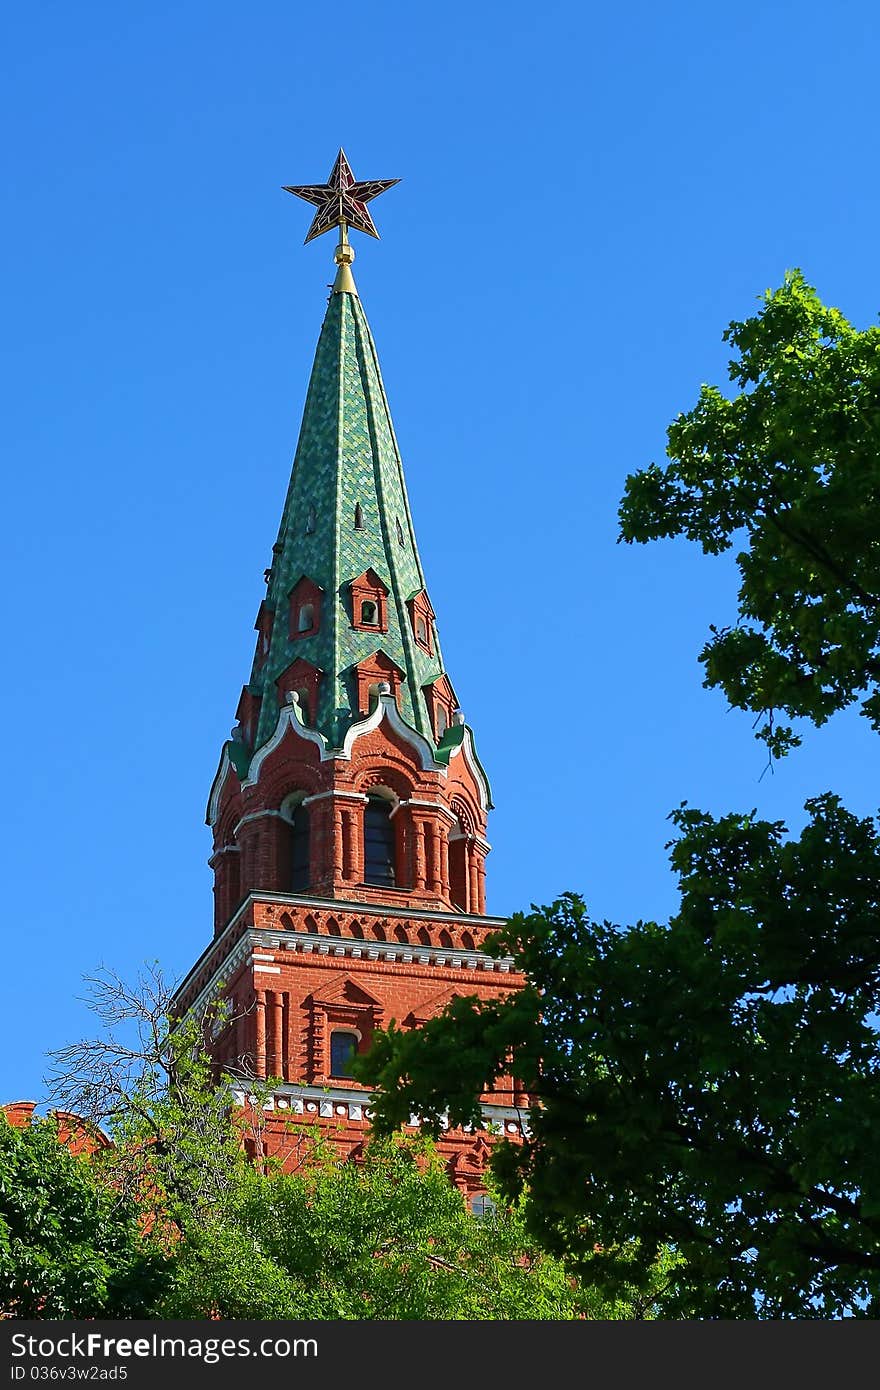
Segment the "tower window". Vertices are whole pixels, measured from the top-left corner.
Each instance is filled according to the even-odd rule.
[[[314,534],[316,527],[316,513],[314,507],[310,507],[308,511],[305,532],[306,535]]]
[[[365,625],[374,626],[378,624],[378,609],[377,604],[372,600],[362,602],[361,606],[360,619],[361,623]]]
[[[364,529],[364,524],[363,511],[360,503],[357,503],[355,508],[354,525],[355,529]]]
[[[358,1035],[352,1032],[342,1031],[332,1031],[330,1041],[331,1056],[330,1061],[330,1075],[335,1078],[352,1078],[352,1063],[358,1049]]]
[[[308,888],[310,876],[309,815],[308,808],[299,803],[293,814],[291,837],[291,873],[290,884],[292,892],[302,892]]]
[[[428,647],[428,639],[427,626],[424,617],[419,616],[417,619],[416,632],[417,639],[423,646]]]
[[[310,632],[314,626],[314,605],[310,603],[301,605],[298,616],[297,630],[301,633]]]
[[[394,826],[391,818],[392,804],[379,796],[370,796],[364,811],[364,883],[383,886],[395,884]]]
[[[398,543],[402,546],[405,544],[405,540],[402,526],[399,517],[396,520],[396,527]]]

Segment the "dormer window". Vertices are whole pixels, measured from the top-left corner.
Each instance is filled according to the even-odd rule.
[[[429,717],[436,742],[440,742],[453,720],[454,713],[458,707],[457,698],[448,678],[445,674],[422,687]]]
[[[302,722],[307,725],[313,725],[317,714],[319,690],[322,672],[319,668],[301,658],[297,658],[275,681],[279,708],[289,703],[288,696],[295,693],[298,697],[298,705]]]
[[[409,609],[413,632],[417,643],[429,656],[434,656],[433,625],[434,613],[425,590],[419,590],[409,598],[407,605]]]
[[[376,697],[383,685],[387,686],[397,703],[404,673],[385,652],[378,650],[371,656],[361,661],[351,668],[353,683],[352,695],[357,702],[357,709],[366,716],[374,706]]]
[[[258,633],[256,655],[256,662],[257,666],[263,665],[268,655],[271,643],[271,638],[274,619],[274,613],[265,602],[260,607],[255,627]]]
[[[294,640],[312,635],[318,631],[320,623],[321,602],[323,591],[309,576],[302,575],[290,592],[289,636]]]
[[[388,588],[376,572],[371,568],[350,582],[351,600],[352,627],[358,630],[387,631],[387,606]]]

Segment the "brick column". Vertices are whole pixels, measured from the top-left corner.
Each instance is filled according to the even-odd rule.
[[[445,824],[439,829],[440,867],[441,891],[443,898],[448,899],[450,895],[449,843]]]
[[[438,897],[442,892],[441,867],[440,831],[435,820],[431,820],[426,827],[428,838],[429,853],[428,857],[430,888]]]
[[[478,881],[478,901],[475,910],[484,915],[486,911],[486,891],[485,886],[486,878],[485,859],[483,855],[479,853],[477,861]]]
[[[333,881],[337,883],[343,878],[343,813],[335,798],[333,798],[332,817],[332,855]]]
[[[426,865],[425,822],[414,815],[412,823],[414,838],[414,888],[424,890],[426,886]]]
[[[356,851],[357,817],[355,811],[348,807],[343,807],[341,811],[341,821],[343,841],[343,877],[349,882],[357,880],[357,856]]]
[[[467,872],[469,892],[469,910],[473,912],[479,911],[480,896],[479,891],[479,876],[478,872],[476,847],[472,839],[467,844]]]
[[[265,990],[255,990],[256,999],[255,1018],[256,1030],[255,1069],[257,1076],[264,1078],[266,1074],[266,1005]]]

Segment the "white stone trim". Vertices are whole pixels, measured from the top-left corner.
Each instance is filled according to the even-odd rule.
[[[498,959],[479,951],[464,951],[460,948],[426,946],[420,943],[382,942],[371,938],[329,937],[325,934],[279,931],[272,929],[271,941],[294,955],[315,953],[322,956],[349,957],[353,959],[382,960],[391,964],[411,964],[415,961],[434,969],[474,970],[484,977],[509,973],[513,964],[512,957]],[[266,931],[251,928],[217,969],[186,1012],[199,1014],[242,963],[270,973],[281,973],[281,966],[256,965],[255,960],[278,959],[261,953],[260,948],[266,945]]]
[[[410,799],[398,801],[392,814],[395,814],[401,807],[408,806],[419,807],[433,810],[439,812],[447,817],[454,823],[457,819],[455,813],[441,803],[419,798],[408,798]]]
[[[248,770],[248,774],[242,783],[242,788],[254,786],[257,782],[262,764],[266,757],[278,747],[289,728],[300,737],[317,745],[320,751],[321,761],[326,760],[333,755],[327,751],[327,741],[321,733],[303,724],[300,708],[296,703],[284,704],[280,709],[274,732],[268,741],[256,752]]]
[[[341,749],[330,748],[323,734],[303,724],[298,704],[286,704],[281,707],[275,729],[269,740],[256,752],[248,770],[248,774],[241,784],[243,788],[255,785],[258,780],[263,761],[280,743],[289,727],[300,737],[317,745],[322,762],[337,759],[350,762],[354,745],[358,739],[379,727],[386,716],[392,728],[402,739],[410,744],[419,756],[422,770],[431,770],[447,776],[446,765],[435,762],[430,744],[404,721],[398,710],[393,694],[379,693],[376,705],[370,714],[350,727],[347,732]]]
[[[265,1109],[318,1118],[347,1118],[355,1120],[368,1119],[372,1092],[358,1089],[346,1089],[336,1086],[300,1085],[284,1083],[275,1089],[265,1103]],[[480,1108],[486,1131],[490,1124],[500,1130],[502,1135],[529,1134],[528,1120],[529,1112],[518,1107],[506,1105],[482,1104]],[[232,1090],[235,1104],[242,1105],[253,1096],[243,1081]],[[417,1114],[410,1114],[407,1124],[409,1128],[419,1128],[420,1118]],[[444,1131],[450,1128],[447,1116],[442,1116],[441,1124]],[[474,1132],[471,1126],[464,1132]]]
[[[368,801],[368,797],[364,794],[352,791],[347,791],[331,789],[326,791],[308,796],[304,798],[301,804],[305,806],[324,799],[331,798],[339,798],[351,800],[364,803]]]
[[[280,810],[274,809],[266,809],[261,811],[250,813],[240,819],[234,828],[233,833],[237,835],[240,829],[247,823],[264,818],[276,818],[285,819]]]
[[[419,757],[422,769],[446,773],[445,766],[435,762],[431,746],[421,735],[404,721],[399,711],[393,694],[379,692],[376,705],[367,717],[350,727],[346,734],[342,747],[337,756],[344,760],[351,760],[353,746],[358,739],[379,727],[385,717],[387,718],[393,730],[416,751]]]
[[[228,752],[228,744],[224,744],[223,751],[218,769],[211,787],[206,815],[206,822],[211,828],[215,825],[219,812],[219,801],[226,778],[230,771],[234,771]]]
[[[484,812],[488,812],[490,805],[490,799],[488,783],[476,757],[472,732],[466,724],[461,742],[450,751],[450,764],[454,756],[462,754],[477,784],[481,807]]]

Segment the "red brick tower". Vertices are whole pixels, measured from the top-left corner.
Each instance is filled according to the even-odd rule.
[[[416,545],[403,473],[373,342],[352,276],[348,226],[376,235],[366,202],[395,181],[356,183],[342,151],[326,186],[289,189],[318,206],[309,237],[338,226],[337,273],[317,347],[288,494],[256,623],[257,643],[253,666],[211,792],[207,818],[214,834],[215,936],[178,990],[177,1006],[188,1011],[223,991],[235,1018],[213,1041],[218,1060],[238,1075],[277,1078],[267,1143],[280,1146],[290,1115],[320,1122],[346,1151],[358,1147],[368,1128],[369,1094],[351,1078],[351,1056],[392,1020],[416,1028],[459,993],[493,997],[519,984],[509,965],[480,951],[485,937],[501,920],[485,916],[484,866],[490,790],[443,661]],[[486,1150],[485,1136],[447,1131],[442,1142],[454,1178],[466,1191],[478,1187]],[[524,1100],[512,1082],[483,1098],[487,1126],[518,1134]]]

